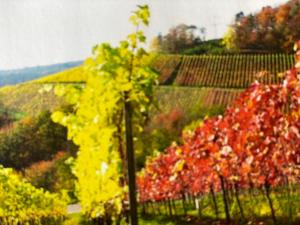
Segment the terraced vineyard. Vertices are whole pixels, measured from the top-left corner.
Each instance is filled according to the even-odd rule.
[[[161,68],[157,67],[159,72],[162,74],[160,80],[161,84],[170,84],[170,77],[172,76],[174,81],[171,83],[176,85],[183,86],[217,87],[224,88],[246,88],[256,79],[265,84],[279,83],[280,81],[278,74],[285,71],[294,65],[294,55],[278,54],[262,54],[258,55],[252,54],[235,54],[233,55],[212,55],[190,56],[184,56],[178,59],[178,56],[164,56],[162,59],[158,58],[156,64],[158,64],[161,59],[160,65],[166,65]],[[168,68],[168,64],[164,61],[171,62],[173,57],[177,64],[176,64],[179,68],[168,73],[164,71],[172,71]]]
[[[171,111],[173,109],[178,108],[184,111],[184,112],[188,112],[197,107],[202,107],[209,108],[214,106],[223,107],[229,106],[238,96],[242,90],[236,89],[207,88],[176,87],[163,86],[156,88],[155,95],[158,100],[158,104],[161,110],[167,112]],[[172,101],[169,100],[172,99]]]
[[[242,90],[236,89],[206,88],[186,87],[160,86],[155,89],[155,98],[158,99],[158,105],[161,110],[166,112],[175,108],[179,108],[187,112],[196,107],[205,107],[209,108],[213,106],[218,106],[225,107],[231,104],[241,91]],[[4,106],[9,109],[14,111],[23,113],[26,115],[34,115],[38,112],[44,110],[54,110],[63,104],[63,100],[54,94],[52,90],[48,92],[41,92],[44,85],[39,83],[27,83],[25,84],[5,87],[0,89],[0,99]]]
[[[169,55],[158,55],[153,61],[151,67],[160,73],[159,81],[161,85],[193,86],[202,87],[233,88],[247,88],[253,81],[258,80],[265,84],[278,83],[281,79],[278,74],[285,71],[294,65],[294,55],[278,54],[235,54],[229,55],[207,55],[191,56]],[[56,74],[45,77],[33,82],[50,83],[65,83],[84,82],[86,78],[83,72],[82,65]]]
[[[152,68],[158,72],[160,73],[160,75],[159,80],[161,84],[164,84],[172,82],[171,78],[174,73],[178,67],[181,61],[182,56],[176,55],[157,55],[159,56],[155,57],[152,63]],[[84,82],[86,79],[82,66],[78,66],[58,73],[41,78],[33,81],[35,83],[71,83]]]
[[[226,107],[232,103],[232,102],[242,90],[246,88],[257,78],[256,75],[259,71],[265,71],[264,75],[258,79],[265,83],[277,83],[281,79],[275,74],[284,71],[293,65],[294,59],[292,55],[277,55],[213,55],[190,56],[168,55],[158,55],[152,63],[152,67],[160,73],[160,84],[155,93],[161,110],[168,111],[174,108],[179,108],[187,112],[196,106],[208,108],[214,106]],[[39,93],[44,83],[61,83],[66,84],[71,83],[84,82],[86,78],[81,65],[43,78],[18,85],[4,87],[0,89],[0,97],[1,101],[5,107],[14,111],[30,115],[34,115],[38,111],[49,109],[53,110],[62,104],[62,100],[55,96],[53,91],[46,93]],[[274,75],[267,74],[267,71]]]
[[[43,84],[33,83],[28,83],[11,86],[7,86],[0,89],[0,100],[4,107],[9,110],[14,112],[18,112],[24,115],[28,115],[35,116],[39,112],[45,110],[49,110],[53,111],[64,103],[63,99],[56,96],[52,90],[48,92],[40,92],[44,86]]]
[[[151,65],[153,69],[160,73],[159,82],[162,84],[166,84],[171,83],[173,82],[172,78],[174,77],[172,76],[177,74],[175,73],[178,68],[178,67],[180,64],[182,57],[178,55],[158,55],[154,60]]]

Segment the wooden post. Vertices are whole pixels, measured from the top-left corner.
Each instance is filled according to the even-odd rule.
[[[125,128],[126,144],[127,162],[128,176],[129,192],[130,214],[130,224],[133,225],[138,225],[137,210],[136,189],[135,167],[134,149],[133,142],[132,120],[132,106],[130,101],[129,100],[129,93],[125,92],[124,98],[125,102],[124,110],[125,118]]]

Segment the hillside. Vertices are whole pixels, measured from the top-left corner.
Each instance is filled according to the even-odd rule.
[[[155,98],[158,99],[158,103],[160,111],[168,112],[175,108],[180,109],[187,113],[197,106],[209,108],[215,106],[225,107],[231,104],[232,101],[237,97],[241,90],[237,89],[204,88],[179,87],[165,86],[158,86],[155,91]],[[38,83],[25,83],[27,84],[22,84],[0,88],[0,98],[3,105],[7,109],[22,113],[25,115],[34,115],[38,112],[44,110],[53,110],[63,103],[63,100],[55,95],[52,90],[48,92],[42,92],[44,84]]]
[[[39,79],[31,81],[34,83],[69,83],[84,82],[86,79],[84,75],[82,66],[79,66],[69,69],[47,76],[43,77]]]
[[[224,55],[208,55],[186,56],[180,55],[160,55],[155,58],[151,66],[154,69],[161,74],[159,80],[161,85],[189,86],[196,87],[238,88],[243,89],[247,88],[251,83],[258,79],[261,83],[268,84],[276,83],[280,82],[279,74],[294,66],[294,56],[287,54],[228,54]],[[84,82],[85,78],[81,65],[52,75],[46,76],[33,82],[57,83],[58,82],[68,83],[77,82]],[[265,75],[260,78],[258,77],[258,73],[263,71]]]
[[[24,115],[30,115],[34,116],[38,112],[49,109],[51,111],[55,109],[64,102],[53,93],[53,90],[49,92],[43,92],[39,91],[43,88],[43,84],[29,83],[24,84],[20,84],[12,86],[7,86],[0,89],[0,101],[2,105],[6,110],[11,111],[18,112]]]
[[[158,57],[157,61],[154,62],[153,66],[157,71],[161,72],[160,83],[164,85],[190,86],[205,87],[232,88],[247,88],[254,80],[259,79],[262,83],[267,84],[278,83],[280,80],[278,74],[283,72],[290,68],[294,65],[294,56],[285,54],[229,54],[227,55],[211,55],[189,56],[177,56],[163,55]],[[258,73],[262,71],[266,72],[264,76],[260,78],[257,77]]]
[[[160,86],[156,88],[155,94],[158,101],[161,111],[167,112],[175,108],[179,108],[188,113],[196,107],[204,107],[209,108],[215,106],[225,107],[231,104],[240,92],[252,83],[257,78],[256,75],[261,70],[271,72],[258,79],[264,83],[278,83],[280,79],[277,74],[284,71],[292,66],[294,62],[293,56],[289,55],[275,55],[211,55],[191,56],[169,55],[160,55],[152,62],[152,67],[160,73]],[[34,115],[39,111],[47,109],[52,110],[56,108],[62,103],[62,99],[57,98],[52,91],[45,93],[39,93],[45,83],[63,83],[67,85],[70,83],[82,82],[86,79],[81,66],[69,69],[35,80],[21,84],[0,88],[0,98],[3,105],[8,109],[27,115]]]
[[[50,65],[44,66],[39,66],[20,69],[12,70],[0,70],[0,86],[8,85],[12,84],[16,84],[28,81],[42,77],[62,71],[78,66],[83,63],[81,62],[83,61],[76,61],[72,62],[69,62]]]
[[[158,104],[164,112],[168,112],[174,109],[181,109],[184,113],[188,113],[197,108],[225,107],[231,104],[234,100],[239,95],[242,90],[238,89],[227,89],[215,88],[211,88],[179,87],[165,86],[161,86],[156,88],[155,95],[156,99],[158,99]]]

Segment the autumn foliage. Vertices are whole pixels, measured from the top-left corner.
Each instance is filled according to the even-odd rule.
[[[246,16],[242,14],[237,14],[236,20],[225,37],[227,47],[242,50],[250,50],[290,52],[295,41],[300,38],[300,4],[299,0],[291,0],[286,3],[274,8],[269,6],[263,7],[260,12]]]
[[[217,192],[233,188],[237,190],[245,190],[253,188],[265,188],[269,200],[269,192],[270,188],[289,184],[290,185],[299,183],[300,179],[300,59],[300,41],[295,46],[297,51],[296,58],[296,66],[285,73],[283,82],[277,85],[265,85],[255,82],[236,99],[235,103],[227,109],[224,115],[206,119],[192,132],[184,135],[184,142],[181,146],[173,145],[166,149],[164,153],[148,160],[147,164],[138,177],[139,194],[140,202],[165,201],[171,199],[180,199],[185,194],[196,196],[206,194],[212,191]],[[273,219],[276,220],[274,211]],[[270,199],[270,206],[273,207]]]

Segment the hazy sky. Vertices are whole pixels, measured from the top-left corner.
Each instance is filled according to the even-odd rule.
[[[207,31],[207,39],[211,38],[220,37],[224,34],[228,25],[233,21],[235,14],[241,11],[248,13],[257,11],[263,6],[269,5],[274,6],[287,1],[285,0],[24,0],[23,0],[0,0],[0,70],[7,69],[49,64],[83,59],[89,56],[92,46],[105,41],[115,43],[119,40],[124,38],[133,29],[127,21],[131,11],[135,10],[135,5],[147,3],[151,11],[151,23],[146,33],[149,40],[160,32],[166,33],[170,27],[174,26],[180,23],[193,24],[199,27],[206,27]]]

